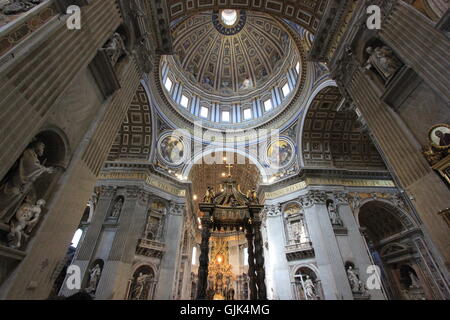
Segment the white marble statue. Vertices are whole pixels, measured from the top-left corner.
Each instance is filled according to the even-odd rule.
[[[28,148],[24,152],[21,157],[16,168],[10,172],[9,176],[0,184],[0,220],[7,224],[15,214],[19,206],[24,200],[29,193],[33,191],[33,184],[39,177],[45,173],[51,174],[55,172],[55,169],[50,167],[46,167],[40,163],[39,157],[43,156],[45,148],[45,144],[39,141],[34,143]]]
[[[46,203],[45,200],[41,200],[37,201],[36,205],[32,205],[28,203],[24,203],[19,209],[16,214],[14,219],[11,220],[10,227],[10,233],[8,234],[9,246],[16,249],[21,247],[23,243],[23,239],[28,239],[30,234],[38,222],[39,221],[42,210]]]
[[[410,271],[409,273],[409,277],[411,281],[410,289],[411,288],[420,288],[419,281],[415,274],[414,273]]]
[[[349,266],[347,270],[347,275],[352,292],[359,292],[359,286],[360,282],[358,277],[352,267],[353,266]]]
[[[343,225],[342,221],[339,215],[336,207],[334,203],[334,201],[330,201],[327,206],[328,213],[331,221],[332,225],[336,225],[341,226]]]
[[[309,242],[309,239],[304,221],[305,220],[301,219],[299,220],[288,224],[288,226],[289,240],[290,244],[296,244],[300,243],[300,244]]]
[[[109,40],[103,49],[107,54],[113,66],[115,66],[121,57],[127,54],[125,43],[122,37],[119,33],[114,33],[112,37]]]
[[[118,218],[120,215],[122,210],[123,204],[123,199],[121,198],[119,198],[114,205],[113,210],[111,214],[111,217],[114,218]]]
[[[306,275],[306,279],[304,282],[305,292],[305,296],[306,296],[308,300],[315,300],[316,298],[315,290],[315,286],[313,282],[308,275],[307,277]]]
[[[134,290],[132,294],[132,299],[135,300],[141,300],[142,298],[142,294],[143,294],[146,283],[149,276],[150,275],[148,275],[141,273],[138,276],[135,281],[135,286]]]
[[[375,47],[377,48],[369,47],[365,50],[369,55],[369,59],[366,67],[367,69],[374,68],[382,75],[384,79],[388,79],[393,76],[398,69],[403,65],[395,56],[392,50],[387,46]]]
[[[100,266],[101,265],[97,264],[89,271],[89,285],[86,289],[87,292],[93,295],[94,294],[95,294],[99,281],[102,271]]]

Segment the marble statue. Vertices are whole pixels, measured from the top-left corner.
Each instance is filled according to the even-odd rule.
[[[142,273],[141,272],[137,278],[136,277],[136,282],[134,290],[132,294],[132,299],[135,300],[141,300],[142,298],[142,294],[143,294],[146,283],[149,276]]]
[[[113,34],[113,35],[108,41],[103,49],[106,53],[110,59],[111,62],[113,66],[115,66],[121,57],[127,54],[125,43],[123,37],[117,32]]]
[[[33,190],[33,185],[36,180],[45,173],[51,174],[55,172],[55,169],[51,167],[46,167],[40,163],[39,157],[43,156],[45,148],[45,144],[43,142],[37,141],[25,150],[20,159],[16,168],[10,172],[9,176],[0,184],[0,220],[8,224],[11,219],[15,214],[18,207]]]
[[[45,200],[41,200],[37,201],[36,205],[32,205],[27,203],[22,204],[22,205],[17,212],[14,219],[11,220],[10,227],[10,233],[8,234],[9,246],[16,249],[22,247],[22,239],[28,239],[32,231],[38,222],[39,221],[42,210],[46,203]]]
[[[115,204],[112,212],[111,215],[112,218],[118,218],[120,215],[122,210],[123,204],[123,200],[124,199],[120,198],[116,202]]]
[[[42,0],[12,0],[2,8],[2,12],[6,15],[12,15],[27,11],[31,9],[42,2]]]
[[[330,201],[327,207],[328,212],[332,225],[336,225],[341,226],[343,225],[342,221],[339,215],[336,207],[334,203],[334,201]]]
[[[313,282],[308,275],[307,277],[306,275],[306,279],[304,282],[305,291],[305,295],[308,299],[315,300],[316,298],[315,290],[315,286]]]
[[[391,48],[386,46],[376,47],[377,48],[369,47],[365,50],[369,55],[369,59],[366,67],[367,69],[374,68],[382,75],[385,80],[391,78],[402,65],[402,64],[398,58],[396,58]]]
[[[101,268],[99,264],[96,264],[89,272],[89,285],[86,289],[87,292],[93,295],[96,292],[97,288],[100,278],[102,272]]]
[[[252,188],[254,189],[248,191],[247,194],[247,198],[249,199],[249,203],[252,204],[259,204],[259,199],[257,193],[256,188]]]
[[[203,200],[204,203],[212,203],[215,197],[215,193],[212,187],[208,187],[204,197]]]
[[[411,288],[420,288],[419,281],[415,274],[414,273],[410,271],[409,273],[409,277],[411,281],[410,289]]]
[[[353,266],[349,266],[347,270],[347,275],[350,285],[352,292],[359,292],[359,286],[360,282],[358,277],[352,267]]]
[[[301,244],[309,242],[309,238],[303,218],[298,221],[296,221],[288,224],[288,227],[289,241],[292,244],[302,243]]]

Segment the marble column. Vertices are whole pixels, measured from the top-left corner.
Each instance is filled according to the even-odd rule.
[[[365,284],[369,277],[373,275],[373,273],[367,273],[367,268],[373,264],[372,260],[366,247],[365,241],[359,229],[357,222],[347,201],[337,201],[337,209],[345,227],[347,230],[346,240],[352,256],[352,261],[357,269],[359,270],[359,276],[361,281]],[[368,290],[368,294],[370,294],[371,300],[385,300],[386,298],[381,289]]]
[[[398,54],[406,64],[412,68],[438,93],[448,102],[450,99],[450,75],[448,71],[450,58],[450,44],[446,35],[435,27],[428,19],[415,8],[403,1],[395,1],[391,12],[385,19],[383,27],[380,31],[380,38]]]
[[[206,300],[206,293],[208,282],[208,277],[209,255],[209,242],[211,235],[211,228],[209,220],[205,219],[202,219],[202,241],[200,247],[201,252],[199,259],[198,279],[197,290],[197,300]]]
[[[267,252],[266,265],[271,265],[267,269],[271,273],[270,277],[273,287],[268,290],[273,289],[274,293],[272,298],[278,298],[282,300],[292,300],[293,298],[290,283],[291,283],[289,267],[286,257],[285,250],[286,241],[285,236],[285,231],[283,219],[279,205],[272,206],[268,206],[267,217],[265,221],[267,238],[270,239]]]
[[[147,196],[139,186],[130,186],[126,188],[125,200],[119,217],[117,222],[118,226],[107,257],[96,293],[96,299],[104,300],[107,299],[121,300],[125,298],[127,289],[127,285],[132,273],[132,266],[138,242],[142,235],[142,230],[146,220],[147,208]],[[101,250],[107,250],[107,247]]]
[[[179,271],[181,248],[180,244],[182,240],[182,236],[184,217],[183,218],[184,208],[184,204],[177,204],[171,203],[171,205],[167,215],[165,233],[165,252],[161,262],[159,278],[155,295],[155,300],[173,300],[173,291],[176,285],[177,274]]]
[[[91,218],[91,221],[76,253],[72,264],[79,267],[82,275],[86,274],[89,267],[89,263],[94,259],[95,252],[99,238],[100,238],[103,225],[112,205],[118,188],[109,186],[102,188],[99,199],[96,206],[94,214]],[[65,280],[59,294],[65,296],[69,296],[75,294],[78,290],[69,290],[65,284]]]
[[[250,300],[257,300],[258,296],[256,283],[257,281],[255,263],[254,242],[253,244],[254,238],[254,230],[253,225],[248,225],[247,227],[247,231],[246,236],[248,244],[248,263],[249,267],[248,270],[249,282],[250,296]]]
[[[324,293],[325,300],[353,300],[353,295],[348,280],[344,264],[336,238],[325,203],[327,195],[323,192],[313,190],[300,197],[300,201],[304,209],[312,244],[314,248],[317,265],[319,272],[319,277],[321,281]]]

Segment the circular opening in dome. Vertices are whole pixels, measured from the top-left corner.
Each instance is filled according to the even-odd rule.
[[[226,9],[221,11],[220,16],[223,23],[227,26],[231,26],[235,25],[238,19],[238,14],[237,10],[230,9]]]

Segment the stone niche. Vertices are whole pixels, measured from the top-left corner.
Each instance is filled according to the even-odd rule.
[[[52,128],[41,132],[32,140],[12,166],[8,172],[0,181],[0,285],[14,269],[25,258],[28,244],[38,231],[44,215],[46,215],[48,206],[57,187],[58,180],[65,170],[67,163],[67,141],[62,133],[57,129]]]

